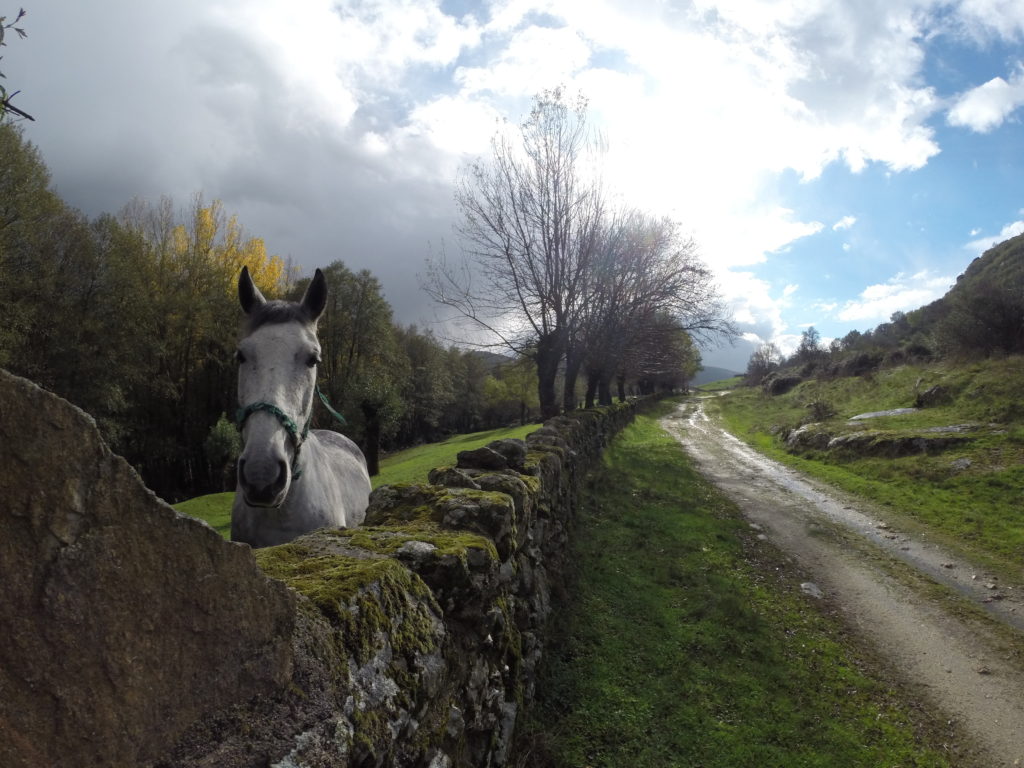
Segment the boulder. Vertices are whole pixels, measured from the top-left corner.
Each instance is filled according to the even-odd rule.
[[[147,489],[133,469],[105,446],[92,419],[71,404],[23,379],[0,370],[0,565],[4,596],[0,603],[0,766],[18,766],[145,765],[166,754],[192,722],[284,687],[291,676],[295,596],[260,572],[248,546],[225,542],[210,526],[176,512]]]

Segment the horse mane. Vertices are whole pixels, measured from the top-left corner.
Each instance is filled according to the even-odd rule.
[[[297,321],[305,325],[311,325],[313,320],[303,303],[277,300],[272,300],[254,308],[245,321],[244,328],[245,335],[249,335],[264,325],[284,323]]]

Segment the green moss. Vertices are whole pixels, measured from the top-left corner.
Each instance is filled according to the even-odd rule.
[[[326,535],[346,539],[354,546],[378,554],[386,555],[395,553],[406,543],[414,541],[426,542],[436,547],[438,556],[454,555],[464,562],[470,549],[484,550],[493,561],[498,559],[496,548],[492,541],[484,536],[463,531],[444,529],[435,523],[428,521],[415,521],[394,526],[379,526],[351,529],[342,529],[325,532]]]
[[[353,744],[357,749],[375,758],[379,756],[378,751],[381,745],[388,744],[391,740],[390,730],[386,719],[377,712],[372,710],[362,710],[357,707],[352,716],[354,729]]]

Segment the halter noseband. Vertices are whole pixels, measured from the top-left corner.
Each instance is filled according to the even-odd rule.
[[[308,435],[312,418],[312,412],[301,431],[293,420],[277,406],[271,403],[261,401],[253,403],[238,409],[236,413],[237,428],[241,430],[249,416],[260,411],[265,411],[273,415],[281,424],[292,440],[294,446],[293,459],[291,469],[292,479],[298,479],[303,472],[298,467],[299,454],[302,445]]]
[[[241,430],[249,416],[260,411],[265,411],[273,415],[281,424],[292,440],[294,446],[293,459],[291,469],[292,479],[297,480],[302,474],[302,470],[298,468],[299,453],[302,445],[308,436],[312,419],[312,408],[301,433],[295,421],[288,416],[284,411],[272,403],[259,401],[240,408],[236,411],[236,420],[237,428]],[[330,413],[343,427],[346,423],[345,419],[329,403],[317,384],[314,389],[319,398]]]

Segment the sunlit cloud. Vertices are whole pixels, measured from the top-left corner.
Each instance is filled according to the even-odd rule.
[[[999,127],[1015,111],[1024,104],[1024,65],[1019,64],[1009,80],[997,77],[961,95],[950,110],[946,119],[951,125],[965,127],[979,133],[987,133]]]
[[[837,315],[838,319],[849,322],[868,322],[875,323],[888,320],[894,312],[916,309],[937,299],[944,295],[954,281],[953,277],[941,275],[933,275],[927,270],[923,270],[913,275],[897,274],[884,283],[871,285],[865,288],[855,300],[847,301]]]
[[[965,249],[977,255],[981,255],[982,253],[995,245],[1008,239],[1024,233],[1024,220],[1019,220],[1005,225],[997,235],[984,237],[970,241],[965,245]],[[981,231],[976,229],[971,232],[973,236]]]

